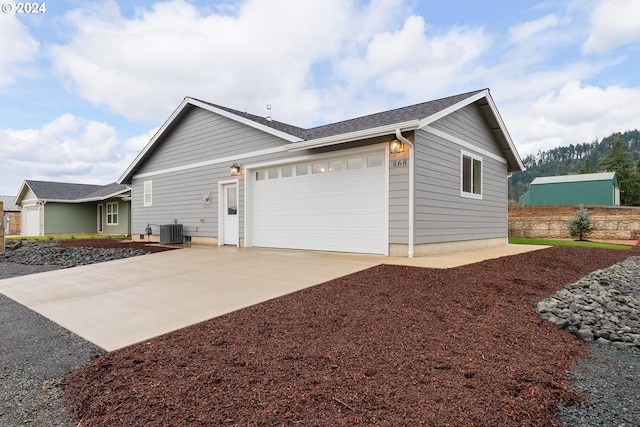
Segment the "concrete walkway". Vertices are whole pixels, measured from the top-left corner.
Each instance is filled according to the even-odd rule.
[[[544,248],[541,246],[511,245],[504,247],[411,259],[365,255],[247,248],[199,246],[120,260],[0,280],[0,292],[108,351],[120,348],[230,312],[383,263],[411,265],[423,267],[446,268],[484,260]]]

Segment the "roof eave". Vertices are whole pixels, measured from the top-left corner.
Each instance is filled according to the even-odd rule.
[[[288,144],[283,147],[289,151],[294,151],[324,147],[334,145],[360,140],[372,138],[395,133],[396,128],[402,131],[409,131],[417,129],[420,124],[418,120],[412,120],[410,121],[396,123],[378,127],[321,138]]]

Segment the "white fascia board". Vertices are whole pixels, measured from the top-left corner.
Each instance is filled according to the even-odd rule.
[[[510,136],[495,104],[490,94],[491,93],[487,93],[487,101],[492,111],[492,112],[498,123],[501,131],[504,137],[508,144],[510,149],[513,153],[516,160],[521,171],[525,171],[526,169],[517,150],[513,141]]]
[[[279,138],[284,139],[290,142],[296,142],[304,140],[298,137],[261,124],[249,119],[215,107],[206,103],[187,97],[188,102],[193,105],[217,114],[238,122],[273,135]]]
[[[19,192],[14,201],[14,205],[18,206],[22,206],[23,199],[26,189],[29,188],[29,187],[26,181],[23,181],[23,183],[20,188]]]
[[[210,105],[192,98],[186,97],[158,131],[154,135],[148,143],[137,156],[130,166],[126,170],[117,181],[119,185],[126,179],[131,177],[131,173],[145,156],[147,152],[151,149],[164,133],[167,129],[177,118],[188,105],[192,105],[206,110],[238,122],[273,135],[290,142],[294,142],[303,141],[303,139],[269,127]]]
[[[404,131],[414,130],[419,127],[419,121],[414,120],[398,123],[342,134],[295,143],[285,145],[284,148],[290,151],[323,147],[349,142],[376,137],[388,134],[395,134],[395,130],[399,128]]]
[[[478,100],[483,98],[488,97],[489,93],[488,88],[484,90],[479,92],[449,107],[439,111],[432,115],[420,120],[419,128],[423,128],[428,125],[440,119],[449,115],[458,110],[467,106]]]

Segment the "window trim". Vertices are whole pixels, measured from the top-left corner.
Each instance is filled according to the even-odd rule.
[[[153,193],[153,189],[152,180],[148,180],[143,182],[143,206],[145,207],[152,206]],[[147,193],[147,183],[149,186],[149,190]],[[147,195],[149,196],[147,200]]]
[[[114,225],[118,226],[118,219],[119,215],[118,208],[119,203],[117,202],[108,202],[105,209],[106,215],[106,225],[110,225],[114,226]],[[113,221],[113,217],[115,214],[115,222]],[[110,208],[111,206],[111,212],[109,212]],[[115,206],[115,209],[112,208]]]
[[[482,156],[475,154],[465,150],[460,150],[460,196],[462,197],[476,199],[480,200],[483,199],[484,179],[484,164]],[[472,188],[470,192],[464,190],[464,160],[465,156],[471,160],[471,184]],[[478,193],[473,192],[474,183],[473,179],[475,175],[473,167],[475,161],[478,161],[480,164],[480,192]]]

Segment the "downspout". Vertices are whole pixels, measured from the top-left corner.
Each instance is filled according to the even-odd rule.
[[[403,136],[399,128],[397,128],[395,133],[398,140],[408,145],[410,149],[409,166],[409,200],[408,204],[409,206],[408,233],[409,237],[408,248],[408,257],[412,258],[414,255],[414,212],[415,208],[414,203],[414,187],[415,175],[414,162],[415,156],[413,143],[411,142]]]

